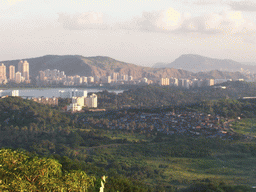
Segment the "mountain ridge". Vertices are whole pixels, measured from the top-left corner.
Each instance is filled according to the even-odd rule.
[[[80,55],[47,55],[39,57],[22,59],[22,60],[27,60],[30,64],[30,73],[31,77],[37,76],[40,70],[52,69],[50,70],[57,69],[64,72],[68,75],[93,76],[100,76],[98,77],[110,75],[114,72],[117,72],[130,75],[136,78],[148,77],[157,78],[161,77],[161,70],[166,76],[184,77],[188,76],[191,72],[186,72],[183,70],[178,71],[175,69],[170,69],[166,70],[162,69],[154,69],[149,67],[145,67],[116,60],[110,57],[104,56],[85,57]],[[7,75],[9,70],[8,68],[11,64],[15,66],[17,72],[18,62],[21,60],[9,60],[0,62],[5,64],[7,68]]]
[[[226,71],[233,71],[231,72],[241,71],[241,68],[255,72],[256,72],[256,66],[250,65],[246,65],[242,63],[229,59],[219,59],[208,57],[203,56],[196,54],[183,54],[172,62],[170,63],[157,63],[152,67],[157,68],[159,67],[164,68],[162,67],[169,68],[181,68],[188,71],[195,72],[209,71],[213,70]]]
[[[202,77],[207,78],[223,77],[236,77],[245,78],[242,74],[229,73],[229,74],[222,72],[214,72],[217,75],[211,74],[211,70],[207,72],[193,73],[187,70],[176,68],[156,68],[141,66],[117,60],[107,56],[98,56],[86,57],[79,55],[46,55],[44,56],[31,58],[21,59],[26,60],[30,63],[30,77],[35,78],[40,70],[52,69],[57,69],[61,71],[65,71],[65,75],[75,76],[73,75],[88,76],[99,76],[97,77],[107,76],[114,72],[117,72],[121,74],[126,74],[132,76],[136,79],[145,77],[153,79],[164,77],[185,78],[198,78]],[[2,61],[6,66],[8,75],[9,68],[10,65],[14,65],[17,72],[17,67],[19,60],[10,60],[6,61]],[[198,57],[198,55],[190,55],[189,57]],[[181,57],[186,57],[188,56],[184,55]]]

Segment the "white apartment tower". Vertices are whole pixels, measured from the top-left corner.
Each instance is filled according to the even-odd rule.
[[[23,77],[26,79],[24,80],[29,80],[29,63],[25,60],[23,63]]]
[[[9,80],[11,81],[15,81],[15,66],[11,65],[9,67]]]
[[[85,105],[90,108],[97,108],[97,95],[96,94],[92,94],[91,96],[90,94],[90,97],[85,98]]]
[[[169,78],[161,78],[160,85],[164,86],[165,85],[170,85],[169,80]]]
[[[6,66],[2,63],[0,66],[0,81],[2,81],[6,80]]]
[[[23,75],[22,72],[23,74],[23,61],[21,61],[23,60],[19,61],[18,66],[18,72],[22,73],[20,74]]]
[[[59,93],[61,98],[65,98],[80,97],[87,97],[87,91],[85,90],[72,90],[68,91],[60,90]]]
[[[24,77],[24,80],[27,82],[29,82],[29,64],[26,60],[24,61],[20,60],[22,61],[19,61],[18,66],[18,72],[20,72],[22,77]]]
[[[45,77],[45,72],[43,71],[39,71],[39,77],[40,81],[44,81]]]
[[[17,71],[19,72],[16,72],[15,77],[15,82],[17,83],[21,83],[22,79],[21,72]]]

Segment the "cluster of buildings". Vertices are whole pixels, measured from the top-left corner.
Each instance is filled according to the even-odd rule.
[[[158,84],[162,86],[175,86],[188,88],[193,87],[198,87],[211,86],[231,80],[229,79],[188,79],[172,78],[174,77],[168,78],[148,78],[144,77],[139,79],[135,79],[131,76],[127,74],[121,74],[117,72],[114,72],[109,75],[100,77],[96,76],[88,76],[90,77],[76,75],[74,76],[67,76],[64,71],[61,71],[56,69],[52,70],[48,69],[43,71],[39,71],[39,75],[36,78],[38,85],[49,85],[53,84],[58,85],[58,84],[68,86],[86,85],[99,84],[97,85],[106,84]],[[0,66],[0,84],[5,84],[8,82],[23,83],[30,83],[29,68],[29,64],[26,60],[24,61],[20,60],[18,64],[18,69],[16,73],[15,66],[11,65],[9,67],[9,75],[7,78],[6,67],[3,63]]]
[[[194,87],[198,87],[211,86],[228,81],[232,81],[232,79],[194,79],[176,78],[170,77],[172,78],[148,78],[144,77],[139,79],[135,79],[131,76],[127,74],[121,74],[117,72],[114,72],[107,76],[97,77],[99,76],[88,76],[90,77],[76,75],[74,76],[66,76],[64,71],[60,71],[56,69],[52,70],[48,69],[47,70],[39,72],[39,76],[37,76],[37,84],[41,85],[58,84],[68,86],[86,85],[116,84],[118,85],[123,84],[157,84],[163,86],[174,86],[187,88]]]
[[[47,97],[41,97],[21,96],[26,99],[30,99],[36,102],[44,104],[53,105],[58,105],[58,98],[56,97],[49,98]],[[19,90],[0,90],[0,97],[2,98],[10,96],[15,97],[19,97]]]
[[[52,70],[49,69],[42,71],[39,71],[39,74],[36,78],[38,86],[39,85],[48,85],[57,84],[69,86],[76,85],[83,85],[92,84],[95,82],[94,77],[90,76],[91,77],[82,76],[82,77],[78,75],[72,76],[67,76],[64,71],[60,71],[56,69]]]
[[[9,80],[9,82],[22,83],[30,83],[29,70],[29,64],[26,60],[24,61],[20,60],[18,64],[18,69],[16,73],[15,70],[15,66],[11,65],[9,67],[9,75],[7,78],[6,70],[6,66],[2,63],[0,66],[0,84],[6,84]]]
[[[170,78],[161,78],[159,84],[163,86],[173,86],[189,88],[192,87],[198,87],[213,86],[217,84],[223,83],[228,81],[232,81],[232,79],[188,79]]]
[[[85,90],[69,90],[67,91],[59,91],[61,99],[62,98],[70,98],[72,99],[72,103],[71,104],[67,106],[67,111],[75,112],[76,111],[81,111],[84,107],[91,108],[97,108],[97,95],[95,94],[93,94],[89,96],[87,96],[87,91]]]
[[[175,111],[177,112],[148,113],[143,113],[127,114],[119,118],[108,122],[107,126],[108,129],[116,130],[120,130],[135,131],[142,133],[149,133],[157,131],[164,133],[168,135],[176,134],[195,135],[203,135],[207,137],[232,137],[233,133],[228,126],[222,123],[221,122],[222,117],[216,115],[204,114],[196,112],[185,111],[181,112]],[[95,124],[100,127],[103,127],[103,123],[99,121],[99,124]],[[82,120],[86,122],[85,118]]]
[[[72,102],[71,104],[67,106],[67,111],[75,112],[76,111],[81,111],[84,107],[89,108],[97,108],[97,96],[96,94],[92,94],[89,96],[87,95],[87,91],[85,90],[62,90],[60,91],[59,92],[59,97],[62,98],[69,98],[73,101]],[[22,98],[30,99],[36,102],[44,104],[53,105],[58,105],[58,100],[60,100],[56,97],[50,97],[52,98],[44,97],[37,97],[25,96]],[[18,97],[19,95],[19,90],[0,90],[0,97],[3,98],[9,96],[14,96]]]
[[[32,97],[31,99],[36,102],[39,103],[50,105],[54,106],[58,106],[58,98],[56,97],[50,97],[52,98],[44,97],[39,97],[35,98],[37,97]]]
[[[125,75],[121,75],[120,77],[119,73],[114,73],[113,72],[111,76],[105,76],[101,77],[95,76],[88,76],[90,77],[76,75],[74,76],[66,76],[64,71],[60,71],[56,69],[52,70],[48,69],[44,71],[39,71],[39,75],[36,78],[38,86],[39,85],[58,84],[64,85],[66,86],[79,85],[83,85],[112,83],[120,83],[124,84],[124,82],[128,82],[133,81],[133,77],[131,76]]]
[[[0,95],[1,97],[12,96],[19,96],[19,90],[0,90]]]

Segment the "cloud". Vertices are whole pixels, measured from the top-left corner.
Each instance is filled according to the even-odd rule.
[[[216,34],[241,34],[256,33],[256,27],[255,23],[247,19],[243,16],[242,12],[238,11],[224,11],[220,13],[212,13],[196,17],[192,17],[189,13],[182,13],[170,7],[169,9],[157,11],[149,12],[143,12],[141,16],[133,19],[127,22],[117,23],[113,25],[107,24],[105,20],[106,16],[101,13],[95,12],[89,12],[73,15],[64,14],[64,13],[59,14],[59,21],[65,29],[74,30],[97,29],[108,29],[117,30],[121,29],[126,30],[147,31],[154,32],[177,33],[187,33]]]
[[[247,0],[245,1],[232,1],[227,4],[234,10],[241,11],[255,12],[256,10],[256,2],[251,1]]]
[[[74,30],[94,29],[106,29],[107,27],[107,26],[104,22],[104,17],[102,13],[98,12],[86,12],[79,14],[71,15],[64,13],[59,13],[59,17],[58,21],[62,24],[65,29]]]
[[[190,14],[183,14],[177,11],[172,8],[168,8],[170,9],[165,10],[150,12],[144,12],[140,18],[137,18],[136,24],[139,29],[149,31],[172,31],[176,30],[181,27],[181,26],[185,18],[190,16],[188,15]]]
[[[177,0],[175,1],[181,2],[186,5],[195,5],[202,6],[206,6],[210,5],[211,6],[215,5],[224,4],[224,1],[226,0]]]
[[[209,5],[218,4],[222,2],[222,0],[198,0],[194,2],[192,2],[192,4],[199,5]]]
[[[221,13],[213,13],[206,15],[198,17],[192,18],[183,22],[182,28],[179,30],[182,32],[191,32],[210,33],[219,33],[226,34],[247,33],[255,31],[256,31],[256,26],[253,22],[249,20],[244,18],[241,12],[237,11],[225,11]]]
[[[4,2],[8,3],[6,4],[12,5],[17,4],[15,3],[22,1],[26,1],[24,0],[8,0]]]
[[[255,33],[251,33],[247,35],[242,37],[244,42],[247,43],[255,45],[256,43],[256,34]]]
[[[135,23],[133,20],[133,24],[130,25],[132,29],[136,29],[157,32],[162,32],[185,33],[194,32],[204,34],[215,34],[219,33],[222,34],[226,34],[247,33],[256,31],[256,25],[251,21],[245,18],[240,11],[224,11],[220,13],[213,13],[201,16],[195,17],[191,17],[190,13],[181,13],[177,11],[172,8],[168,8],[170,9],[160,11],[150,12],[144,12],[140,18],[135,19]],[[125,28],[129,28],[129,24],[128,26]]]

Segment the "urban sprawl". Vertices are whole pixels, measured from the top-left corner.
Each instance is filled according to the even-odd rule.
[[[134,79],[134,77],[127,74],[121,74],[117,72],[113,72],[107,76],[98,77],[100,76],[88,76],[90,77],[76,75],[74,76],[67,76],[64,71],[61,71],[57,69],[52,70],[48,69],[42,71],[41,70],[36,78],[36,85],[60,85],[69,86],[86,85],[90,86],[91,85],[114,84],[158,84],[162,86],[175,86],[188,88],[192,87],[196,87],[211,86],[228,81],[232,81],[232,79],[196,79],[176,78],[172,77],[152,78],[143,77],[143,78]],[[31,83],[29,72],[29,64],[26,60],[18,62],[18,70],[19,71],[15,72],[15,66],[11,65],[9,67],[9,78],[7,78],[6,71],[6,66],[2,63],[0,66],[0,84],[7,84],[8,82],[21,83],[27,83],[27,84]],[[244,81],[244,79],[239,79],[240,81]]]
[[[222,83],[228,81],[232,81],[232,79],[189,79],[167,78],[149,79],[145,77],[139,79],[135,79],[127,74],[121,74],[117,72],[114,72],[107,76],[100,77],[96,76],[88,76],[90,77],[76,75],[74,76],[67,76],[64,71],[61,71],[56,69],[52,70],[48,69],[40,72],[36,78],[36,84],[39,85],[53,85],[51,84],[68,86],[85,85],[92,85],[115,84],[158,84],[162,86],[175,86],[187,88],[194,87],[213,86],[216,84]],[[72,103],[66,107],[66,110],[74,112],[77,111],[81,111],[84,107],[91,108],[97,108],[97,95],[93,94],[87,97],[87,90],[72,90],[68,91],[59,91],[59,98],[68,98],[72,99]],[[0,84],[5,84],[13,82],[18,84],[21,83],[30,84],[31,82],[29,74],[29,64],[26,60],[24,61],[20,60],[18,64],[18,70],[19,71],[15,72],[15,66],[11,65],[9,67],[9,78],[7,78],[6,71],[6,66],[2,63],[0,66]],[[58,105],[58,97],[50,98],[40,97],[38,98],[30,98],[37,102],[47,104],[54,105]],[[2,97],[8,96],[19,96],[18,90],[1,90],[0,93]],[[239,79],[239,81],[244,81],[244,79]],[[225,89],[225,86],[221,87]]]

